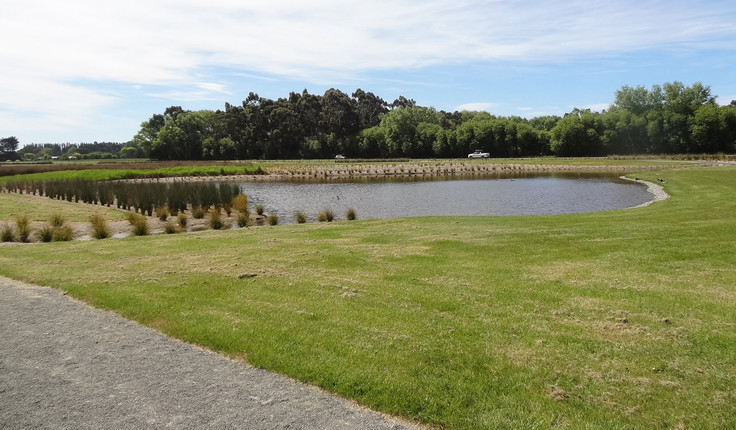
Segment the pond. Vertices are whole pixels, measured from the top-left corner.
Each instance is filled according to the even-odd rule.
[[[600,211],[633,207],[653,199],[645,186],[610,176],[552,174],[547,176],[482,179],[402,180],[361,180],[318,182],[303,180],[276,182],[240,183],[240,189],[248,196],[250,208],[263,204],[266,214],[278,213],[280,223],[293,223],[297,211],[303,212],[310,221],[315,221],[319,212],[327,209],[333,211],[336,220],[344,220],[347,208],[354,208],[359,219],[432,216],[539,215],[566,214]]]

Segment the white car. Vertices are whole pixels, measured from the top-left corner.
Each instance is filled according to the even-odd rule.
[[[475,150],[474,152],[468,155],[468,158],[490,158],[490,154],[488,153],[483,152],[480,150]]]

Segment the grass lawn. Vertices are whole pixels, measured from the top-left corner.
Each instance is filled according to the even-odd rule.
[[[41,244],[28,246],[0,246],[0,275],[58,288],[97,307],[108,309],[173,336],[324,388],[382,411],[446,428],[736,428],[736,167],[679,169],[636,174],[645,179],[666,178],[670,199],[644,208],[565,216],[420,218],[295,225],[97,241]]]
[[[0,193],[0,222],[3,220],[11,220],[18,215],[27,215],[31,221],[48,221],[52,214],[56,214],[61,215],[66,221],[77,222],[88,221],[91,213],[98,213],[102,215],[109,221],[117,221],[125,219],[126,211],[118,210],[114,208],[108,208],[104,206],[92,206],[60,200],[56,200],[45,197],[11,193]]]

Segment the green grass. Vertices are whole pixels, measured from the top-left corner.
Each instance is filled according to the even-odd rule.
[[[98,206],[93,206],[52,199],[44,197],[21,194],[7,193],[0,193],[0,220],[13,218],[18,215],[27,215],[31,221],[47,221],[53,214],[59,214],[67,221],[75,222],[88,221],[91,211],[104,215],[107,220],[116,221],[125,219],[125,211]]]
[[[379,410],[447,428],[736,428],[736,252],[736,167],[637,173],[640,178],[662,177],[672,198],[645,208],[563,216],[422,218],[291,225],[268,228],[140,237],[117,240],[0,247],[0,274],[58,288],[95,306],[111,310],[176,337],[319,386]],[[240,279],[242,273],[258,274]]]

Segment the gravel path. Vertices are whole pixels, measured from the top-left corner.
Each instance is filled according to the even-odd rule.
[[[108,312],[96,310],[53,289],[25,284],[0,277],[0,428],[5,429],[124,429],[169,428],[318,429],[408,429],[417,427],[386,417],[314,388],[169,338],[161,334]]]

